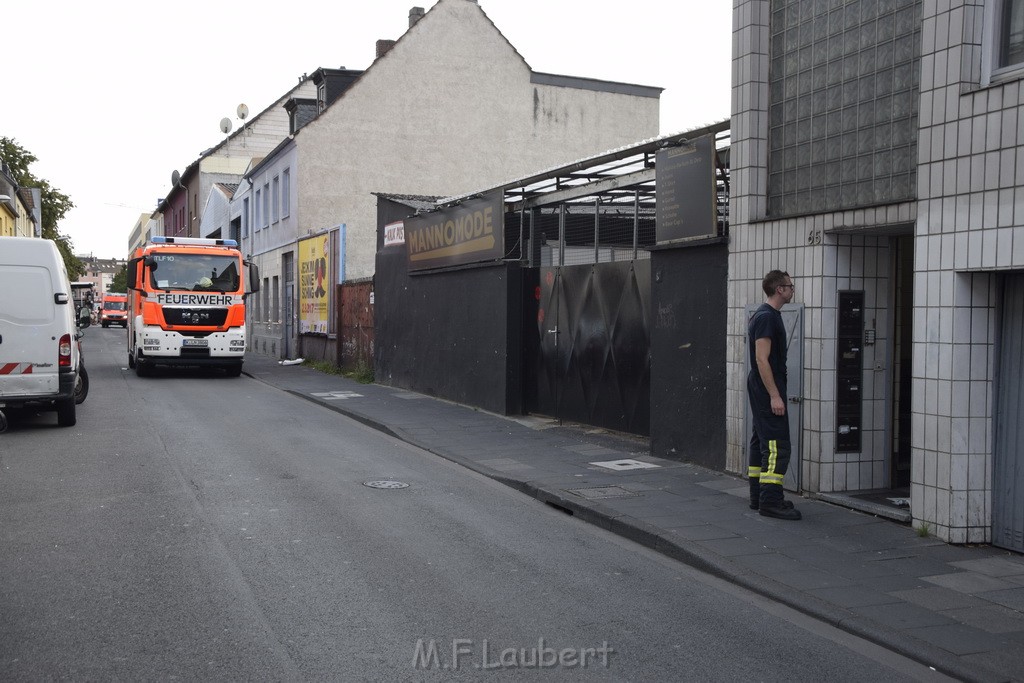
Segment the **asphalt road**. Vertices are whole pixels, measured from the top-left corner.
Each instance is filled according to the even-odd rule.
[[[942,680],[926,668],[572,518],[465,469],[247,377],[233,379],[211,372],[168,373],[141,380],[125,367],[124,331],[97,327],[86,331],[85,350],[92,388],[73,428],[57,428],[54,414],[12,416],[11,430],[0,436],[0,679],[186,680],[470,680],[541,676],[556,680]],[[372,480],[409,484],[401,489],[367,487]]]

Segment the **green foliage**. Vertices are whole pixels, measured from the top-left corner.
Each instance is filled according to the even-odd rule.
[[[921,524],[917,527],[916,532],[919,537],[926,538],[930,536],[930,525],[926,522],[921,522]]]
[[[326,361],[312,360],[304,360],[302,364],[306,366],[327,374],[340,375],[358,382],[362,384],[370,384],[374,382],[374,376],[373,369],[364,363],[360,362],[354,369],[346,369],[340,368],[332,363]]]
[[[125,263],[115,275],[108,287],[108,292],[127,292],[127,266]]]
[[[71,239],[58,231],[58,224],[74,206],[69,196],[52,187],[47,180],[35,177],[28,168],[39,159],[11,138],[0,136],[0,156],[8,165],[12,178],[19,186],[29,188],[40,188],[41,194],[42,238],[55,241],[62,255],[71,281],[77,280],[85,273],[85,267],[75,255]]]

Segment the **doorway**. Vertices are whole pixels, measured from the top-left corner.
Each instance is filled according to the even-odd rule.
[[[294,258],[292,252],[283,253],[282,264],[282,275],[284,283],[283,302],[283,326],[282,349],[282,358],[287,359],[293,358],[294,347],[293,343],[294,335],[294,304],[295,298],[294,275]]]
[[[1024,374],[1024,274],[1016,273],[1005,277],[1002,302],[996,381],[994,421],[995,441],[992,478],[992,544],[1019,552],[1024,552],[1024,391],[1019,380]]]
[[[891,385],[890,446],[890,489],[909,489],[911,474],[912,377],[914,274],[913,235],[904,235],[893,238],[893,318],[892,322],[893,336]]]

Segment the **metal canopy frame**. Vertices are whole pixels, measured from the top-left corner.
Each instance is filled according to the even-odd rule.
[[[519,261],[535,267],[544,264],[567,265],[565,254],[567,248],[574,249],[577,263],[595,263],[600,261],[647,258],[646,247],[654,245],[654,224],[657,200],[656,181],[656,157],[660,150],[685,145],[688,141],[709,135],[714,135],[717,155],[716,182],[717,186],[719,234],[728,235],[729,162],[730,122],[726,121],[648,140],[580,160],[472,193],[439,199],[434,208],[440,209],[497,191],[502,193],[506,219],[506,260]],[[545,215],[551,223],[557,218],[557,243],[547,231],[546,245],[557,249],[558,258],[538,258],[536,229],[539,218]],[[518,239],[507,233],[519,226]],[[510,219],[513,214],[519,214],[514,223]],[[589,221],[589,228],[581,224],[582,220]],[[608,222],[615,223],[617,227],[609,229]]]

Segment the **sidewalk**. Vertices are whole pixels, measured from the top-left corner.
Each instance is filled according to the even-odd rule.
[[[564,427],[539,418],[508,418],[396,388],[362,384],[303,366],[282,366],[274,359],[254,354],[246,357],[245,375],[320,404],[503,483],[562,510],[695,567],[752,590],[961,679],[981,681],[1024,681],[1024,556],[995,548],[954,546],[919,535],[908,526],[824,502],[791,496],[804,516],[797,522],[768,519],[748,509],[746,480],[685,463],[648,456],[647,440],[578,427]]]

